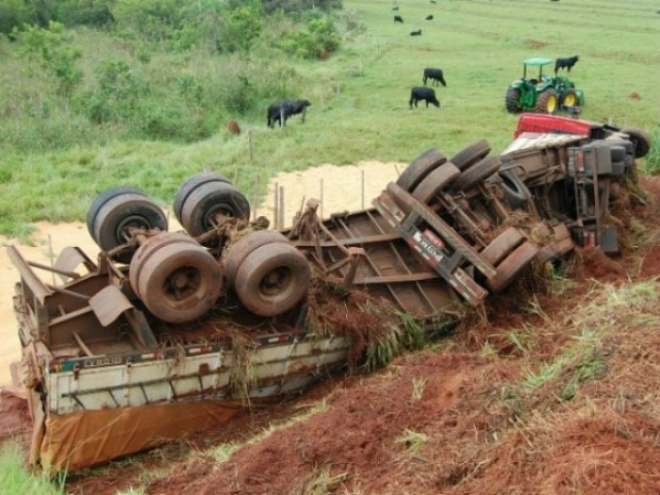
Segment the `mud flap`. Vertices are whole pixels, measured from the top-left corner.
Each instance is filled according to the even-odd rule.
[[[52,267],[61,272],[67,272],[74,273],[75,269],[83,264],[89,273],[96,272],[98,269],[97,265],[78,247],[67,247],[62,250],[54,264]],[[71,277],[58,273],[60,277],[64,282],[68,281]]]
[[[97,293],[89,299],[89,305],[101,324],[106,327],[110,325],[124,313],[129,323],[134,337],[141,348],[154,349],[159,346],[147,322],[142,313],[137,310],[117,286],[109,285]]]

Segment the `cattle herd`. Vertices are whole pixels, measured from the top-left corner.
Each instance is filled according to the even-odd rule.
[[[447,86],[442,68],[424,68],[422,79],[424,86],[414,86],[411,90],[409,102],[410,109],[417,107],[419,101],[424,101],[427,108],[430,104],[436,107],[440,108],[440,102],[437,97],[434,89],[426,86],[428,81],[433,85],[442,84],[443,88]],[[302,114],[302,119],[304,123],[307,107],[311,105],[311,101],[304,99],[285,100],[272,103],[267,109],[267,119],[268,127],[273,128],[276,122],[282,127],[286,126],[286,120],[293,115]],[[578,54],[572,57],[556,58],[555,74],[561,69],[566,68],[568,72],[579,60]],[[398,13],[393,16],[394,24],[403,24],[404,20],[402,15]],[[410,31],[410,36],[422,36],[422,29]],[[434,19],[433,13],[425,16],[425,20],[430,21]],[[395,5],[391,10],[399,12],[399,6]],[[430,3],[435,4],[436,0],[430,0]]]

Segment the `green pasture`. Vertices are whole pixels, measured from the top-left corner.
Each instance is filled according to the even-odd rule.
[[[312,100],[304,125],[296,115],[283,130],[266,127],[266,100],[244,115],[227,113],[227,120],[236,119],[244,132],[234,137],[222,126],[208,139],[190,143],[135,140],[67,114],[63,104],[52,110],[42,95],[48,94],[50,81],[31,76],[7,41],[0,43],[0,57],[7,68],[0,77],[0,91],[4,99],[0,123],[0,143],[15,135],[22,145],[16,148],[7,145],[0,157],[0,233],[16,236],[29,232],[30,223],[38,220],[61,221],[82,220],[96,193],[116,185],[137,185],[168,208],[180,183],[194,173],[211,168],[233,179],[252,202],[261,196],[269,178],[278,172],[304,169],[321,163],[350,164],[363,160],[408,162],[432,146],[450,155],[479,138],[487,138],[496,153],[509,143],[518,118],[504,110],[504,96],[511,81],[522,74],[522,59],[533,56],[564,57],[577,54],[581,58],[569,75],[587,97],[582,118],[642,128],[653,134],[657,149],[660,136],[660,50],[660,15],[654,0],[632,0],[624,4],[610,0],[438,0],[434,5],[428,0],[346,0],[338,21],[343,39],[340,49],[325,61],[283,60],[265,47],[256,47],[249,62],[271,68],[277,64],[296,74],[298,97]],[[237,62],[205,52],[180,54],[153,52],[144,69],[154,83],[178,73],[191,74],[222,87],[224,76]],[[82,49],[86,84],[99,60],[137,56],[127,42],[107,34],[80,30],[74,39]],[[421,85],[423,67],[443,68],[448,86],[435,88],[442,108],[407,107],[411,86]],[[15,117],[11,109],[34,108],[30,117]],[[53,141],[53,151],[29,143],[41,143]],[[393,13],[403,16],[404,24],[393,23]],[[409,36],[410,30],[422,29],[422,36]]]

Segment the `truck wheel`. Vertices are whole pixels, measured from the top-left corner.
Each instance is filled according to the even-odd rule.
[[[521,93],[519,89],[513,88],[509,88],[506,94],[505,100],[505,104],[506,110],[510,113],[519,113],[523,110],[520,104]]]
[[[409,166],[405,169],[396,182],[401,187],[407,191],[411,191],[431,172],[447,161],[443,153],[434,148],[431,148],[411,162]]]
[[[451,157],[449,161],[455,165],[458,169],[462,171],[481,160],[492,150],[487,140],[482,139],[467,146]]]
[[[98,246],[105,251],[109,251],[127,242],[129,238],[131,228],[167,231],[167,217],[161,208],[152,200],[141,193],[123,192],[110,198],[103,203],[91,219],[92,237]],[[123,263],[129,263],[135,250],[121,252],[114,257],[115,261]]]
[[[301,300],[308,290],[311,279],[311,271],[310,266],[303,254],[290,244],[277,243],[263,246],[251,252],[241,265],[236,276],[235,285],[235,290],[239,298],[245,307],[253,313],[265,317],[276,316],[290,310]]]
[[[155,236],[146,241],[137,251],[129,269],[129,281],[134,291],[153,315],[167,323],[182,323],[191,321],[207,313],[214,305],[222,290],[222,275],[220,265],[201,245],[183,233],[167,233]]]
[[[577,93],[574,89],[570,88],[563,93],[561,100],[562,100],[560,104],[565,107],[573,107],[578,106],[579,102]]]
[[[634,128],[625,128],[621,130],[621,131],[627,134],[630,140],[634,146],[634,154],[635,158],[641,158],[647,155],[651,147],[652,142],[650,136],[644,131],[640,129]]]
[[[426,176],[412,192],[412,196],[423,203],[428,204],[437,192],[452,182],[461,175],[460,171],[452,162],[447,162],[434,170]]]
[[[500,171],[499,176],[503,182],[501,184],[505,199],[510,208],[513,210],[520,208],[531,198],[531,193],[520,177],[514,172],[510,170]]]
[[[537,95],[537,98],[534,110],[537,113],[544,113],[553,114],[557,111],[558,103],[558,99],[556,89],[550,88]]]
[[[232,183],[223,176],[215,172],[202,172],[194,175],[182,183],[177,192],[173,204],[173,211],[177,219],[181,224],[181,216],[183,205],[190,194],[198,187],[209,182],[218,182],[230,184]]]
[[[224,276],[229,286],[233,288],[236,274],[244,260],[255,250],[267,244],[282,243],[289,244],[288,238],[276,230],[261,230],[248,233],[229,246],[224,256],[223,262],[224,268]]]
[[[524,241],[525,239],[524,235],[516,227],[508,227],[496,237],[481,251],[480,255],[488,262],[495,267],[508,255]]]
[[[502,163],[499,156],[492,156],[486,158],[464,171],[460,175],[453,184],[454,191],[465,191],[470,189],[499,170]]]
[[[510,285],[518,276],[531,262],[535,258],[539,252],[539,248],[530,242],[525,241],[506,257],[497,267],[497,272],[494,277],[487,279],[486,284],[489,289],[495,293],[500,292]]]
[[[96,196],[89,209],[87,214],[86,221],[88,232],[93,239],[94,237],[94,228],[93,226],[99,211],[106,202],[118,196],[129,193],[140,195],[146,197],[144,192],[137,188],[129,186],[118,186],[104,191]]]
[[[190,193],[183,204],[181,214],[181,223],[184,229],[193,237],[199,236],[214,228],[216,215],[221,215],[225,217],[248,220],[250,215],[250,204],[243,194],[230,184],[221,182],[208,182],[199,186]]]

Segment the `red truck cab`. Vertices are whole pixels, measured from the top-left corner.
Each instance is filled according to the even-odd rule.
[[[634,143],[634,153],[636,158],[644,157],[651,148],[651,139],[649,135],[640,129],[632,128],[619,128],[611,125],[592,122],[585,120],[547,114],[523,113],[520,117],[513,138],[518,138],[523,132],[546,133],[561,133],[583,135],[591,139],[605,139],[613,136],[628,139]]]

